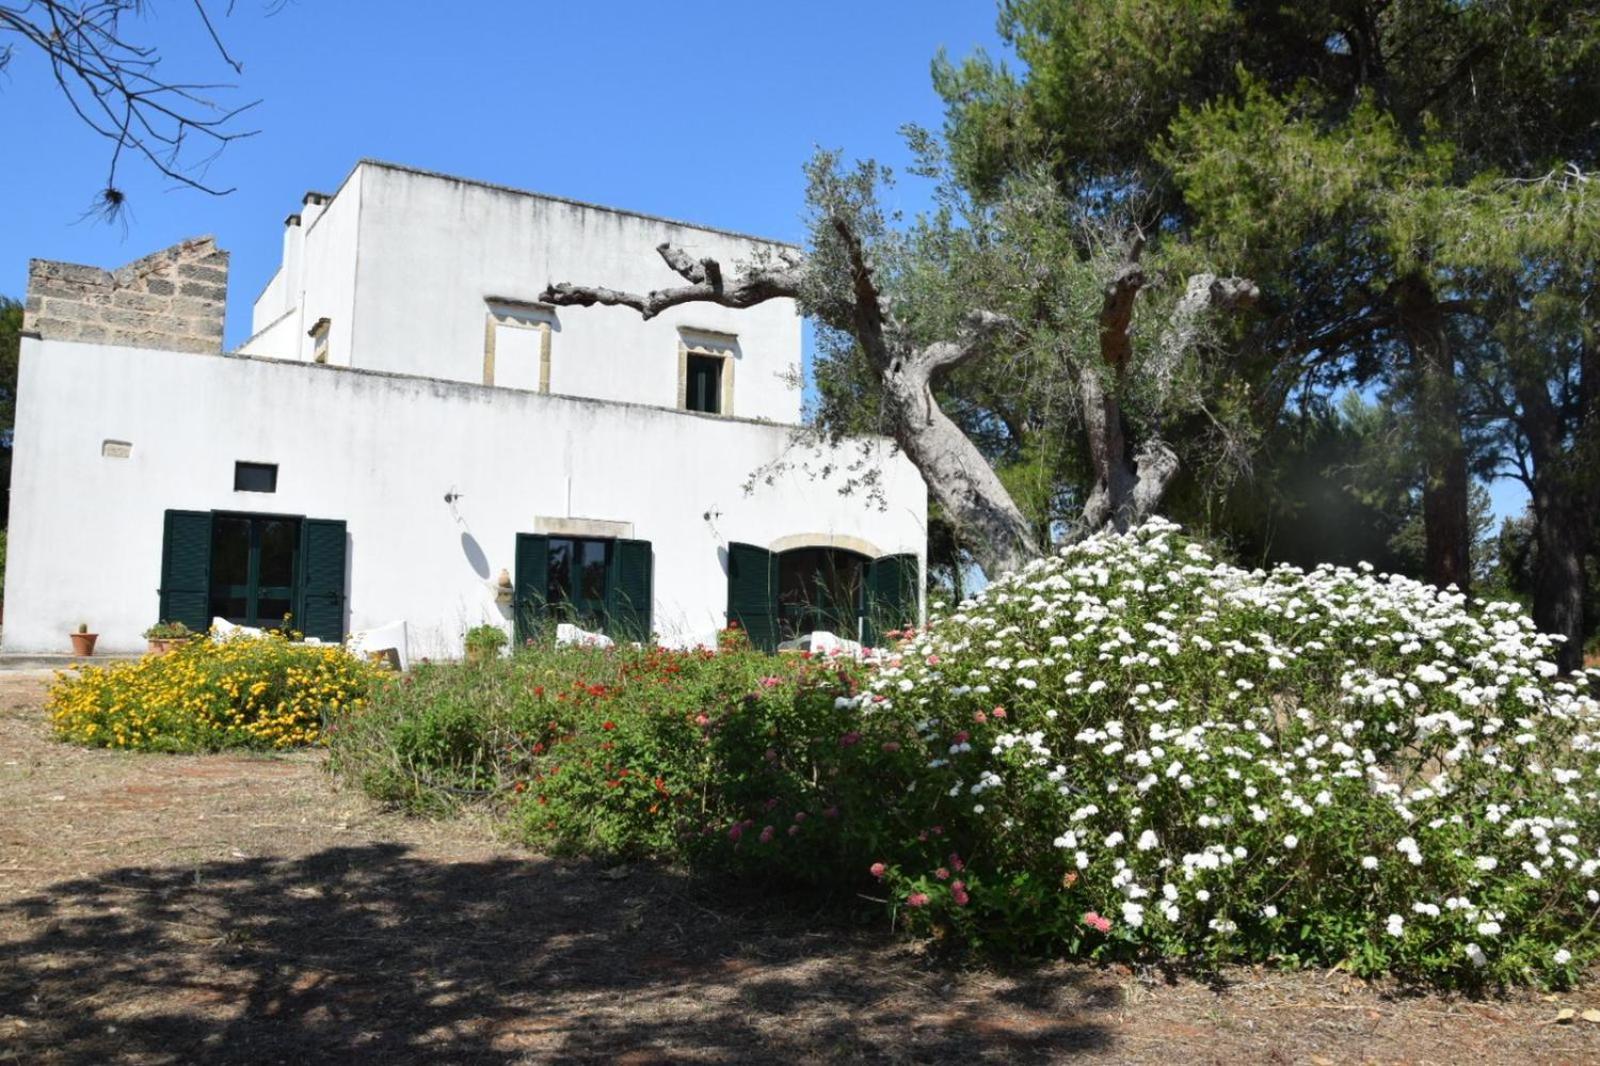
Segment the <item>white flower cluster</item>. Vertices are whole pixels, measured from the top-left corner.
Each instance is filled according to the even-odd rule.
[[[1397,960],[1448,944],[1475,968],[1494,963],[1498,947],[1517,937],[1547,944],[1545,963],[1593,952],[1557,931],[1581,927],[1600,897],[1600,708],[1583,673],[1560,679],[1548,659],[1552,645],[1513,604],[1476,604],[1407,579],[1330,566],[1248,571],[1217,562],[1170,523],[1156,521],[1125,535],[1100,534],[1005,577],[907,641],[881,664],[852,709],[865,716],[890,714],[914,725],[958,815],[982,819],[995,864],[1077,876],[1070,891],[1147,936],[1163,928],[1196,943],[1278,936],[1314,913],[1353,917]],[[1329,942],[1311,946],[1326,955],[1351,949]]]

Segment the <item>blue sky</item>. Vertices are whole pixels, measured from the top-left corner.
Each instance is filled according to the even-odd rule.
[[[20,48],[0,83],[0,115],[8,146],[0,176],[7,216],[0,230],[0,293],[21,297],[30,256],[112,267],[193,235],[211,233],[232,254],[227,342],[236,345],[249,333],[249,306],[278,263],[282,222],[309,189],[332,190],[357,159],[365,156],[782,239],[800,239],[801,165],[817,144],[903,166],[908,159],[897,129],[907,121],[937,127],[942,111],[930,84],[929,63],[940,47],[961,56],[979,47],[1003,55],[989,0],[814,0],[805,4],[619,2],[585,8],[489,0],[449,10],[412,0],[293,0],[269,17],[267,0],[240,0],[221,32],[246,71],[227,102],[262,101],[244,120],[258,135],[235,143],[209,168],[208,181],[237,190],[221,198],[178,188],[148,167],[130,162],[118,176],[131,204],[126,228],[83,219],[108,163],[108,144],[77,122],[38,59]],[[166,0],[153,4],[129,37],[162,45],[169,75],[195,81],[230,80],[187,2]],[[1521,512],[1525,492],[1504,479],[1491,488],[1498,514]],[[891,203],[909,212],[924,206],[925,188],[909,181],[890,194]]]
[[[989,0],[861,2],[560,5],[483,2],[446,10],[437,3],[296,0],[267,18],[265,0],[240,0],[222,32],[246,70],[233,102],[263,101],[246,119],[260,134],[230,146],[208,172],[211,182],[238,189],[222,199],[184,190],[137,164],[120,172],[131,206],[128,229],[80,220],[102,177],[108,146],[74,119],[39,61],[19,49],[10,74],[0,79],[0,111],[9,146],[0,186],[11,209],[0,231],[0,293],[21,296],[29,256],[113,266],[197,233],[213,233],[232,256],[227,341],[235,345],[248,334],[250,303],[278,263],[282,221],[308,189],[332,190],[357,159],[366,156],[783,239],[800,238],[801,165],[817,144],[897,163],[907,158],[897,130],[906,121],[937,126],[942,114],[928,76],[930,60],[941,46],[962,55],[981,45],[996,51],[995,7]],[[185,0],[159,0],[137,34],[163,43],[172,73],[207,81],[233,76],[209,51],[202,27]],[[920,206],[920,189],[905,188],[909,208]]]

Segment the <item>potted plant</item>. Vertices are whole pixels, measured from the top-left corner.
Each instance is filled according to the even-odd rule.
[[[480,664],[498,656],[507,639],[505,632],[497,626],[486,624],[471,628],[466,633],[464,639],[466,661],[470,664]]]
[[[81,657],[87,657],[92,656],[98,634],[88,632],[87,623],[80,623],[76,632],[70,634],[74,655]]]
[[[193,632],[182,622],[159,622],[146,630],[143,634],[148,643],[148,653],[156,655],[164,655],[194,636]]]

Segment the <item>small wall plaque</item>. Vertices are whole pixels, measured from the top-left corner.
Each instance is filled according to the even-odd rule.
[[[102,456],[107,458],[126,459],[131,456],[132,446],[131,442],[110,439],[105,439],[102,444]]]

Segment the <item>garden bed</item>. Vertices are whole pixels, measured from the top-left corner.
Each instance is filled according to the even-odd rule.
[[[651,866],[617,867],[551,860],[494,843],[475,821],[430,822],[385,813],[359,796],[334,789],[320,750],[276,755],[151,756],[75,747],[52,740],[42,709],[44,678],[0,675],[0,1032],[0,1046],[26,1062],[323,1061],[380,1056],[391,1062],[684,1061],[1030,1062],[1076,1057],[1109,1062],[1588,1061],[1600,1053],[1600,1025],[1556,1022],[1560,1010],[1600,1009],[1600,995],[1588,987],[1558,996],[1399,995],[1338,975],[1227,969],[1218,985],[1111,967],[1053,964],[1011,969],[957,966],[873,927],[844,927],[789,898],[738,897]]]

